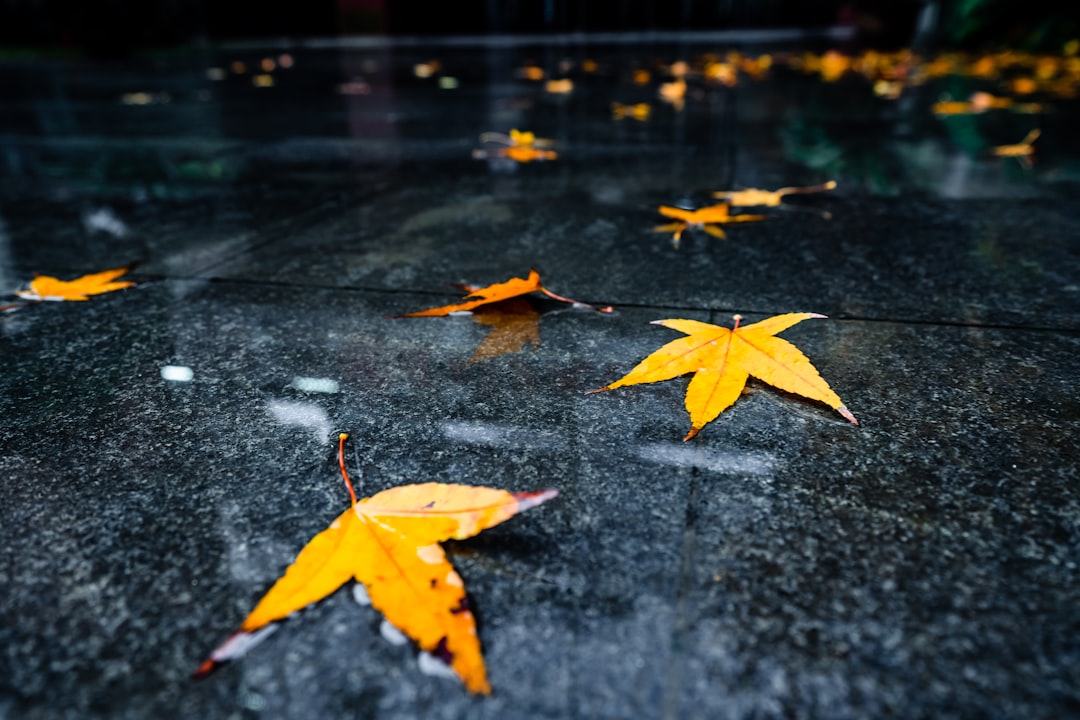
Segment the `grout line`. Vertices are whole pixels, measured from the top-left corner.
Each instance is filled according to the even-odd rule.
[[[308,284],[274,280],[204,276],[151,275],[146,277],[150,280],[204,281],[212,283],[258,286],[304,290],[318,290],[347,293],[369,293],[387,295],[412,295],[455,298],[461,296],[439,291],[386,288],[367,286],[339,286]],[[913,318],[834,314],[826,318],[840,322],[894,324],[977,329],[1080,334],[1080,328],[1048,325],[1026,325],[1014,323],[979,323],[950,320],[932,320]],[[768,317],[787,311],[717,307],[703,307],[641,303],[613,303],[586,298],[581,301],[591,304],[611,304],[615,309],[616,315],[622,309],[668,311],[707,314],[711,323],[721,324],[729,319],[735,313]]]
[[[676,720],[679,716],[679,701],[683,695],[682,686],[684,673],[683,650],[683,640],[691,631],[693,624],[689,617],[689,595],[696,541],[697,508],[698,498],[701,491],[701,469],[694,466],[691,470],[690,486],[688,490],[685,510],[679,567],[677,572],[675,598],[668,651],[668,669],[665,680],[664,695],[662,699],[661,716],[665,720]]]
[[[772,28],[688,31],[568,32],[557,33],[456,35],[442,37],[367,35],[312,37],[301,39],[284,38],[248,41],[238,40],[219,42],[214,47],[219,51],[231,51],[291,48],[361,50],[413,47],[433,48],[468,47],[506,48],[540,44],[584,46],[601,45],[630,45],[664,43],[682,44],[691,43],[741,42],[746,43],[803,42],[820,39],[843,41],[851,40],[855,32],[849,27],[838,25],[811,29],[801,28]]]

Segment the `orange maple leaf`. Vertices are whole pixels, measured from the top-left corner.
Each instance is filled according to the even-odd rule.
[[[831,219],[831,213],[804,207],[787,205],[783,204],[782,198],[787,195],[812,193],[833,190],[838,184],[833,180],[819,185],[799,187],[784,187],[773,191],[754,188],[714,192],[713,197],[724,200],[734,207],[776,207],[789,210],[794,209],[805,210],[818,213],[826,219]]]
[[[657,209],[660,214],[677,220],[676,222],[657,226],[653,228],[653,232],[673,232],[673,246],[678,247],[684,231],[690,228],[699,228],[716,238],[726,239],[726,234],[720,225],[729,223],[762,221],[767,217],[763,215],[730,215],[730,204],[725,202],[695,210],[689,210],[667,206],[661,206]]]
[[[688,336],[668,343],[647,357],[626,375],[614,383],[590,392],[595,393],[630,385],[663,381],[688,373],[695,373],[687,389],[685,404],[690,414],[692,426],[684,441],[691,439],[737,399],[751,375],[782,390],[826,403],[855,425],[859,423],[801,351],[789,342],[774,335],[806,319],[826,317],[816,313],[791,313],[772,317],[740,328],[741,317],[736,315],[733,329],[688,319],[667,319],[652,322],[687,334]]]
[[[965,101],[943,100],[932,105],[931,112],[937,115],[948,115],[973,114],[977,112],[976,108],[972,103]]]
[[[311,540],[243,622],[238,631],[217,647],[195,672],[195,677],[204,677],[221,664],[241,656],[265,636],[270,625],[331,594],[352,579],[364,584],[372,605],[383,613],[387,621],[415,641],[421,649],[447,662],[471,693],[491,693],[485,666],[462,579],[447,560],[440,541],[469,538],[557,495],[555,490],[519,494],[486,487],[432,483],[396,487],[358,501],[344,466],[343,447],[347,434],[339,436],[339,464],[351,498],[351,506]]]
[[[838,184],[834,181],[829,181],[820,185],[800,187],[784,187],[773,191],[751,188],[740,190],[722,191],[714,192],[713,197],[727,201],[731,206],[738,207],[763,206],[770,207],[781,207],[783,197],[792,194],[801,194],[825,191],[834,189]]]
[[[672,105],[676,111],[681,111],[685,105],[685,100],[687,85],[684,79],[680,77],[671,82],[661,84],[658,89],[658,94],[661,100]]]
[[[520,131],[516,129],[512,129],[509,134],[493,132],[485,132],[480,137],[481,143],[494,144],[502,147],[479,149],[473,150],[473,157],[478,159],[507,158],[520,163],[525,163],[537,160],[552,160],[557,159],[558,155],[557,151],[547,149],[555,146],[555,141],[547,138],[538,138],[532,131]]]
[[[541,285],[539,273],[532,268],[527,278],[512,278],[507,281],[476,289],[468,288],[472,291],[467,295],[465,302],[458,303],[400,315],[395,317],[419,317],[444,316],[454,313],[467,312],[482,305],[501,301],[535,292],[540,292],[553,299],[579,306],[598,310],[600,312],[613,312],[611,307],[599,308],[555,294]]]
[[[1023,166],[1031,168],[1031,157],[1034,153],[1033,142],[1040,136],[1040,129],[1032,129],[1019,143],[1002,145],[991,148],[991,153],[996,156],[1003,157],[1015,157]]]
[[[631,118],[640,122],[644,122],[649,119],[651,112],[651,107],[646,103],[639,103],[631,105],[617,102],[613,102],[611,106],[614,120],[620,120],[624,118]]]
[[[15,292],[19,297],[33,301],[86,301],[91,296],[127,288],[134,285],[134,281],[116,281],[117,278],[125,274],[131,269],[132,265],[121,267],[85,275],[69,281],[64,281],[54,277],[40,275],[36,276],[27,289]]]

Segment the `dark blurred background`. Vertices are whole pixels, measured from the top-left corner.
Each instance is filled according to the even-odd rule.
[[[195,43],[287,39],[304,37],[604,33],[731,30],[767,28],[815,28],[845,26],[853,29],[858,42],[868,47],[891,48],[913,45],[975,50],[1004,47],[1057,52],[1065,42],[1080,35],[1080,3],[1055,0],[815,0],[487,0],[432,1],[427,0],[0,0],[0,52],[57,49],[102,56],[122,56],[134,50],[174,47]]]

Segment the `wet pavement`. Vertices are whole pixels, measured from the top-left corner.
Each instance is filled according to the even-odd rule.
[[[242,49],[183,52],[108,64],[58,59],[0,61],[0,291],[14,292],[38,273],[69,277],[135,262],[140,286],[78,303],[37,303],[0,315],[0,581],[0,717],[990,718],[1080,717],[1080,490],[1076,356],[1080,353],[1080,148],[1076,139],[1077,100],[1046,85],[1015,100],[1042,106],[946,114],[932,105],[982,90],[1003,98],[1027,66],[1001,61],[997,75],[954,69],[894,88],[895,76],[815,71],[792,47],[506,46],[479,48],[289,49]],[[354,438],[349,460],[367,495],[401,484],[434,481],[560,491],[559,497],[473,539],[446,545],[474,603],[494,695],[472,697],[455,681],[421,673],[414,650],[382,639],[379,615],[342,590],[290,620],[250,654],[196,683],[190,673],[232,631],[308,540],[346,507],[333,442],[341,430]],[[806,353],[862,424],[856,428],[827,408],[752,381],[738,402],[686,444],[685,379],[590,396],[675,335],[648,321],[676,316],[725,324],[799,310],[827,314],[783,333]],[[533,269],[553,292],[616,309],[608,315],[539,298],[515,326],[466,317],[400,319],[389,316],[456,301],[455,284],[487,285]],[[657,206],[702,207],[716,190],[813,185],[837,181],[833,191],[791,196],[763,222],[728,225],[726,242],[690,228],[675,249]],[[558,160],[524,163],[473,158],[481,133],[515,128],[557,141]],[[774,61],[758,78],[745,66],[729,86],[720,67],[728,49]],[[678,59],[691,63],[682,108],[659,98]],[[1032,164],[991,152],[1040,128]],[[612,117],[614,103],[651,105],[647,120]],[[494,332],[509,333],[508,344],[477,352]]]

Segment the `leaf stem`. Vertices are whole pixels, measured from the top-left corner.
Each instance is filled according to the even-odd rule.
[[[540,285],[539,291],[550,298],[576,306],[585,307],[603,313],[612,313],[614,309],[610,306],[600,308],[586,303],[561,296],[554,293]]]
[[[346,470],[343,453],[343,448],[345,440],[349,437],[347,433],[341,433],[339,436],[339,442],[338,457],[340,470],[349,493],[352,505],[355,506],[357,502],[356,495],[352,483]]]

